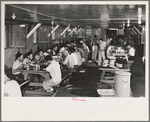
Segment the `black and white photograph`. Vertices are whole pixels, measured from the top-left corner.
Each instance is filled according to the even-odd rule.
[[[7,121],[27,121],[32,120],[36,121],[69,120],[86,120],[110,121],[117,120],[121,121],[126,120],[148,120],[149,90],[149,17],[149,1],[61,1],[1,1],[1,80],[2,120]]]

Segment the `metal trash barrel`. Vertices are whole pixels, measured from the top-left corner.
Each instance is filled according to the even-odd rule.
[[[117,71],[116,70],[114,79],[115,85],[115,89],[117,93],[118,97],[130,97],[130,79],[131,73],[129,72],[121,71]]]

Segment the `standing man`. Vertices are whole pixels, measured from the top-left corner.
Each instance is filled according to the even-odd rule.
[[[101,66],[102,60],[105,60],[105,53],[106,45],[106,41],[105,43],[101,37],[99,41],[99,45],[98,58],[98,65]]]
[[[94,35],[94,38],[91,43],[92,49],[92,61],[95,62],[96,62],[97,58],[98,48],[98,42],[97,44],[98,39],[97,35]]]

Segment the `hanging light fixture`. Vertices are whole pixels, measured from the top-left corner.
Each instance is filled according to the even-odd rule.
[[[51,22],[52,26],[52,30],[54,28],[53,24],[55,23],[53,21]]]
[[[143,23],[141,22],[142,14],[142,8],[140,6],[138,9],[138,24],[139,24]]]
[[[123,29],[125,29],[125,22],[123,20]]]
[[[12,16],[13,19],[17,18],[16,17],[15,13],[13,13]]]

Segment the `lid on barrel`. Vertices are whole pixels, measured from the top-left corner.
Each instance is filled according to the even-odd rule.
[[[131,73],[126,71],[116,71],[115,74],[118,75],[124,75],[122,76],[127,75],[131,75]]]

